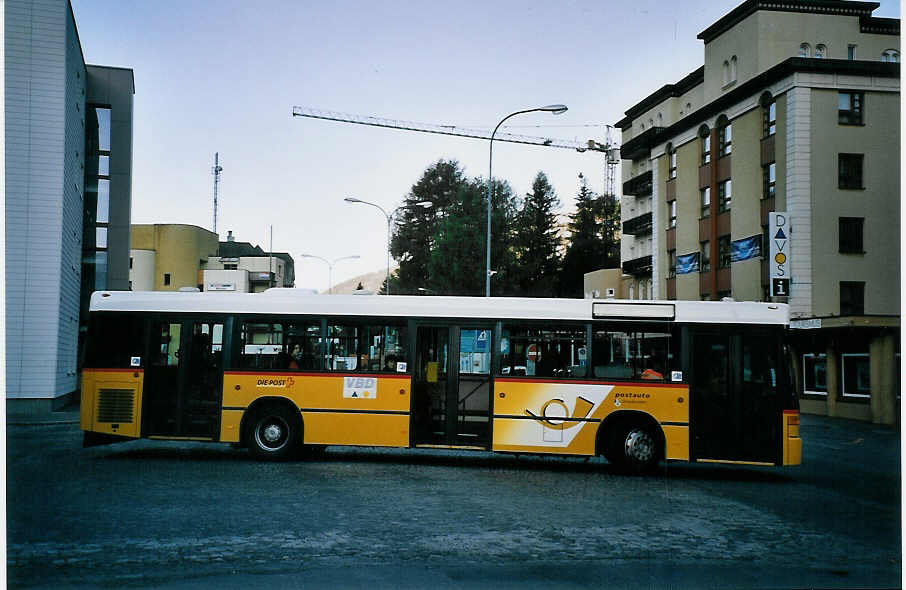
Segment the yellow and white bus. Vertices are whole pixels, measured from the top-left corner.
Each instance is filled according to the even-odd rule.
[[[178,292],[94,292],[82,378],[81,426],[87,445],[139,438],[173,439],[239,443],[260,459],[286,460],[306,446],[346,445],[487,450],[500,452],[603,457],[629,471],[645,471],[663,460],[781,465],[800,464],[799,414],[785,341],[789,321],[787,305],[774,303],[380,296],[312,296],[289,289],[274,289],[258,294]]]

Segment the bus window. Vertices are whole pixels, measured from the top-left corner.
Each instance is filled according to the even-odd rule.
[[[556,329],[542,329],[531,327],[505,325],[502,332],[501,349],[501,374],[510,376],[571,377],[584,377],[586,373],[586,363],[584,358],[585,342],[585,326],[567,327]]]
[[[242,346],[240,360],[240,369],[282,369],[280,365],[284,364],[283,337],[283,323],[243,322],[241,332],[241,342]]]
[[[143,367],[147,366],[146,360],[142,358],[144,345],[143,328],[143,320],[140,316],[117,314],[119,315],[92,315],[89,331],[90,344],[87,348],[85,367],[90,368],[122,368]]]
[[[593,332],[593,373],[595,377],[605,379],[623,379],[664,380],[670,377],[670,368],[676,365],[676,354],[673,349],[676,339],[672,339],[670,333],[665,331],[649,331],[629,332],[600,329]]]
[[[288,322],[284,326],[284,332],[286,336],[286,343],[284,360],[286,365],[285,370],[315,370],[323,368],[319,361],[321,357],[321,331],[319,322],[315,323]]]
[[[407,372],[406,359],[406,328],[401,326],[371,326],[329,325],[327,336],[328,347],[327,358],[327,369],[335,371],[400,372]]]
[[[630,355],[631,341],[631,334],[619,331],[596,330],[593,334],[593,343],[592,347],[593,359],[593,376],[597,378],[612,379],[631,379],[633,375],[632,359]]]

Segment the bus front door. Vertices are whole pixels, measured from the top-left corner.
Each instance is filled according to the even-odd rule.
[[[195,438],[216,440],[219,436],[223,370],[223,323],[211,321],[164,321],[152,322],[152,355],[147,372],[143,406],[144,424],[143,435],[150,436]]]
[[[490,368],[492,329],[488,327],[420,326],[417,330],[413,427],[416,446],[437,446],[490,448],[490,397],[491,393]]]

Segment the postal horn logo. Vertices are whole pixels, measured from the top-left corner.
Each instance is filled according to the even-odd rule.
[[[577,399],[571,416],[567,406],[563,399],[557,398],[552,399],[543,404],[538,415],[526,408],[525,413],[546,428],[557,430],[569,429],[580,425],[582,420],[588,417],[595,404],[579,395]],[[566,424],[568,419],[570,423]]]

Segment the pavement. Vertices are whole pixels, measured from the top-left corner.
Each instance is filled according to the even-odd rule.
[[[72,424],[78,424],[80,417],[80,408],[76,403],[56,411],[25,413],[6,413],[6,426],[28,426],[49,425]]]

